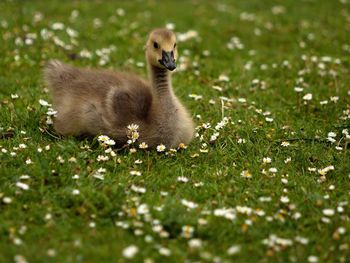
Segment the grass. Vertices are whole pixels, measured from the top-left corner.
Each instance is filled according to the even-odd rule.
[[[349,28],[350,6],[348,1],[258,1],[106,1],[13,1],[0,2],[0,128],[0,262],[162,262],[166,260],[172,262],[348,262],[350,258],[349,200],[350,158],[346,129],[350,129],[350,89]],[[150,30],[174,22],[176,32],[196,31],[198,36],[178,43],[180,55],[188,59],[187,69],[174,74],[173,83],[176,93],[192,113],[197,125],[210,122],[212,128],[198,130],[204,141],[196,138],[188,147],[172,156],[154,151],[139,150],[134,154],[116,149],[117,155],[104,162],[97,162],[98,155],[107,155],[97,141],[58,137],[45,122],[47,107],[39,105],[39,99],[51,100],[42,78],[42,65],[50,58],[57,58],[75,65],[130,70],[146,77],[146,68],[140,62],[144,62],[143,46]],[[214,143],[208,143],[217,123],[225,116],[231,118]],[[95,51],[115,45],[104,63]],[[138,252],[131,260],[122,255],[128,246],[137,246]],[[92,176],[101,167],[106,168],[103,181]],[[64,23],[65,30],[52,30],[54,22]],[[79,56],[84,48],[93,54],[90,59]],[[68,36],[66,27],[74,29],[79,36]],[[235,47],[232,51],[227,46],[233,36],[239,38],[231,41]],[[145,193],[135,192],[133,186],[145,188]],[[130,175],[131,170],[141,171],[141,176]],[[53,34],[45,39],[44,27]],[[202,99],[194,100],[189,94],[201,95]],[[312,94],[312,100],[302,99],[308,93]],[[223,73],[230,81],[218,80]],[[72,19],[72,10],[77,10],[79,15]],[[251,177],[247,179],[241,175],[244,170]],[[332,144],[330,133],[337,133]],[[212,89],[214,85],[222,87],[222,91]],[[301,92],[295,92],[294,87],[304,88]],[[179,176],[185,177],[185,183],[178,180]]]

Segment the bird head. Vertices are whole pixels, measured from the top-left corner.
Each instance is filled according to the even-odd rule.
[[[165,68],[172,71],[176,68],[177,50],[176,41],[176,37],[175,33],[167,29],[156,29],[151,32],[147,41],[146,48],[146,57],[149,63],[153,66],[160,68]]]

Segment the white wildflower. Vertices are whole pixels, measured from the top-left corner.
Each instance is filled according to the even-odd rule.
[[[292,158],[291,160],[291,157],[287,157],[284,161],[285,165],[286,164],[290,162],[291,162]]]
[[[282,178],[281,181],[283,184],[288,184],[288,179],[284,178]]]
[[[126,247],[123,251],[122,253],[124,257],[128,259],[132,259],[139,251],[139,248],[138,247],[134,245],[129,245],[131,246]]]
[[[84,49],[80,51],[79,56],[83,58],[88,58],[88,59],[92,58],[92,53],[86,49]]]
[[[281,146],[286,147],[287,147],[291,144],[289,142],[285,141],[284,140],[281,144]]]
[[[324,215],[329,216],[333,216],[335,213],[334,209],[323,209],[323,211],[322,211]]]
[[[97,172],[92,175],[92,176],[97,179],[102,180],[104,180],[104,175],[100,173]]]
[[[213,88],[213,89],[218,91],[221,92],[223,91],[223,88],[219,86],[215,85],[211,87]]]
[[[139,148],[142,149],[147,149],[148,147],[148,145],[144,142],[143,142],[139,144]]]
[[[190,30],[184,33],[181,33],[177,34],[177,38],[179,42],[183,42],[189,40],[193,38],[197,38],[198,36],[198,32],[194,30]]]
[[[259,201],[262,202],[271,202],[272,198],[270,197],[261,196],[260,198],[259,196]]]
[[[17,187],[22,189],[23,190],[28,190],[29,188],[29,186],[27,184],[19,182],[17,182],[16,185]]]
[[[51,108],[48,108],[48,110],[46,114],[49,116],[56,116],[58,112]]]
[[[170,30],[174,30],[175,28],[175,24],[173,23],[167,23],[165,27]]]
[[[334,138],[338,135],[334,132],[329,132],[327,136],[333,138]]]
[[[230,255],[234,255],[240,252],[241,250],[241,246],[237,245],[236,245],[229,247],[227,250],[227,254]]]
[[[202,242],[201,239],[195,238],[194,239],[190,239],[188,242],[188,246],[191,248],[200,248],[202,246]]]
[[[125,10],[123,8],[120,8],[116,9],[116,11],[117,15],[123,17],[121,16],[125,16]]]
[[[138,206],[137,211],[138,214],[147,214],[149,213],[149,209],[147,204],[142,204]]]
[[[273,160],[269,157],[264,157],[263,159],[263,163],[266,164],[273,162],[271,161]]]
[[[227,75],[221,74],[218,79],[219,79],[219,81],[227,82],[230,81],[229,77]]]
[[[158,251],[159,253],[160,254],[164,256],[170,256],[171,255],[171,251],[167,248],[163,247],[160,247]]]
[[[109,160],[109,157],[107,156],[102,155],[98,155],[97,160],[98,162],[107,161]]]
[[[185,200],[187,199],[182,199],[181,202],[181,204],[185,206],[190,209],[194,209],[198,207],[198,204],[195,203],[191,201]]]
[[[189,94],[189,97],[192,98],[197,101],[203,99],[203,96],[201,95],[193,94]]]
[[[313,255],[310,255],[308,258],[308,262],[311,263],[317,263],[318,261],[318,257]]]
[[[53,106],[46,101],[42,99],[39,99],[39,104],[45,107],[50,107]]]
[[[165,145],[161,144],[156,147],[156,148],[158,152],[164,152],[166,148]]]
[[[287,196],[281,196],[280,201],[283,203],[289,203],[290,201],[289,197]]]
[[[272,167],[270,169],[269,167],[269,172],[272,173],[277,173],[278,170],[276,169],[278,168]]]
[[[137,176],[141,176],[141,172],[140,171],[132,170],[130,171],[130,175]]]
[[[313,97],[311,93],[307,93],[307,94],[303,96],[303,100],[308,101],[312,100],[312,96]]]
[[[215,209],[213,214],[218,217],[223,217],[229,220],[233,220],[236,219],[236,211],[232,208],[218,208],[220,209]]]
[[[139,125],[135,124],[131,124],[127,126],[128,130],[131,132],[137,131],[139,127]]]
[[[194,227],[193,227],[189,225],[186,225],[182,227],[182,231],[181,235],[186,238],[191,238],[194,232]]]
[[[295,239],[295,241],[299,242],[300,244],[307,245],[309,242],[308,238],[303,237],[299,236],[296,236]]]
[[[337,103],[337,102],[339,99],[339,97],[337,96],[331,96],[330,99],[332,102]]]
[[[78,36],[78,32],[71,28],[67,27],[66,31],[69,36],[73,38],[76,38]]]
[[[12,198],[8,197],[4,196],[6,197],[3,197],[2,201],[4,202],[2,203],[9,204],[12,202]]]
[[[244,170],[241,172],[241,176],[244,178],[251,178],[252,176],[252,175],[248,170]]]
[[[246,140],[243,138],[239,138],[237,141],[238,144],[242,144],[246,143]]]
[[[252,208],[245,206],[236,206],[236,210],[237,212],[242,214],[251,215],[253,210],[252,209]]]
[[[333,165],[329,165],[331,166],[328,166],[322,169],[319,169],[318,172],[320,175],[325,175],[330,171],[335,169]]]
[[[342,235],[346,233],[346,228],[342,227],[339,227],[337,230],[338,233]]]
[[[177,181],[185,183],[186,183],[190,180],[186,177],[184,176],[179,176],[177,179]]]
[[[53,23],[51,26],[52,29],[55,30],[63,30],[64,28],[64,24],[59,22],[55,22],[57,23]]]
[[[146,188],[135,186],[137,185],[132,185],[131,188],[131,190],[137,193],[141,193],[142,194],[146,193]]]

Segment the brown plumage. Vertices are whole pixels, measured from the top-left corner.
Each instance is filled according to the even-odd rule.
[[[150,81],[141,78],[136,75],[122,72],[103,70],[82,69],[63,64],[58,61],[52,61],[44,68],[44,74],[46,81],[51,88],[53,97],[53,106],[58,112],[54,122],[54,127],[57,132],[63,135],[93,135],[104,134],[113,138],[120,146],[127,142],[127,126],[131,124],[139,125],[139,142],[145,142],[151,147],[161,144],[171,147],[176,147],[181,143],[188,144],[192,139],[194,131],[194,126],[188,112],[173,93],[170,70],[175,69],[175,61],[177,57],[176,38],[174,33],[166,29],[155,29],[150,35],[146,45],[146,58],[148,66]]]

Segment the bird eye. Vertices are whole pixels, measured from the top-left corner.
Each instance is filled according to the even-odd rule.
[[[153,43],[154,48],[158,49],[159,47],[158,43],[156,42]]]
[[[177,45],[177,44],[175,42],[174,47],[175,49]]]

